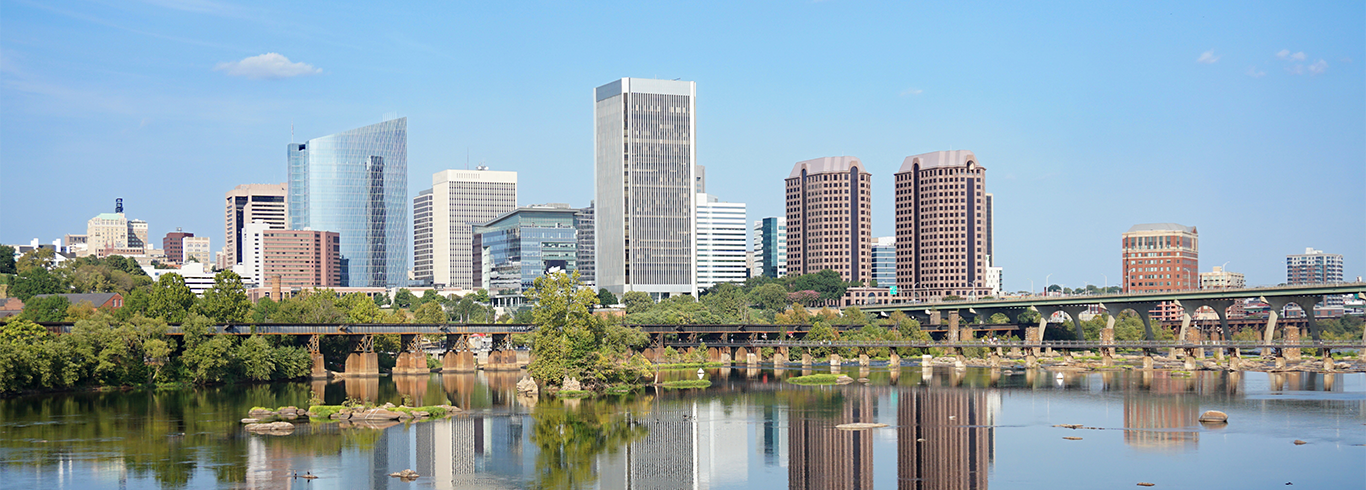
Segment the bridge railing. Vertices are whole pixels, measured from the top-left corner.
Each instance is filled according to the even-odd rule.
[[[793,347],[910,347],[916,348],[945,347],[1059,348],[1066,349],[1111,347],[1116,348],[1241,348],[1245,349],[1266,348],[1366,348],[1366,342],[1346,340],[1342,341],[1315,341],[1309,340],[1297,342],[1229,341],[1117,341],[1112,342],[1061,340],[1036,342],[1016,341],[994,341],[984,340],[951,342],[933,341],[803,341],[781,340],[758,340],[747,343],[752,346]]]

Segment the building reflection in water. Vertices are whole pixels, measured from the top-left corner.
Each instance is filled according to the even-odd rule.
[[[1001,400],[998,392],[982,390],[955,390],[918,387],[896,391],[898,488],[905,489],[987,489],[989,470],[995,454],[995,414],[1000,410]]]
[[[789,413],[788,435],[789,449],[788,483],[790,489],[873,489],[873,461],[872,452],[873,432],[841,430],[836,428],[840,423],[875,422],[876,399],[870,389],[847,392],[843,403],[835,409],[837,413],[828,415],[819,410]]]
[[[1189,378],[1175,378],[1163,375],[1151,378],[1149,389],[1141,391],[1136,390],[1126,391],[1123,404],[1124,414],[1124,439],[1126,444],[1137,448],[1168,451],[1179,451],[1195,448],[1199,441],[1198,422],[1200,410],[1200,396],[1196,391],[1194,381]]]

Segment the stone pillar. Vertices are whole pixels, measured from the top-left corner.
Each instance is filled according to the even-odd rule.
[[[393,370],[393,374],[426,374],[431,371],[427,366],[425,353],[420,350],[420,337],[417,335],[401,335],[401,351],[397,357],[395,366]]]
[[[1215,348],[1213,349],[1216,361],[1222,362],[1224,359],[1224,348]],[[1217,333],[1212,332],[1209,334],[1210,340],[1218,342],[1220,340]]]
[[[1333,371],[1335,368],[1335,362],[1330,354],[1325,354],[1323,357],[1323,369],[1326,371]]]
[[[371,377],[379,375],[379,371],[377,354],[373,352],[354,352],[349,354],[345,364],[345,374],[349,377]]]
[[[1154,369],[1154,358],[1150,355],[1144,355],[1143,360],[1143,370],[1150,370]]]
[[[866,367],[870,365],[870,360],[867,354],[860,353],[858,361],[860,366]]]
[[[841,357],[837,354],[830,354],[829,359],[829,363],[832,368],[839,368],[841,364]]]
[[[1114,329],[1113,326],[1107,326],[1100,331],[1100,341],[1104,344],[1113,344],[1116,342]],[[1112,357],[1116,355],[1116,347],[1101,347],[1102,356],[1107,357]],[[1112,325],[1114,323],[1114,319],[1111,315],[1107,321]]]
[[[1229,361],[1229,369],[1235,371],[1241,370],[1241,357],[1231,357]]]
[[[988,362],[989,366],[994,368],[1000,366],[1001,357],[993,352],[989,356]]]
[[[890,354],[888,363],[888,367],[894,369],[899,368],[901,363],[901,359],[899,355],[894,352]]]
[[[469,373],[477,371],[477,366],[473,354],[468,350],[462,350],[458,351],[448,351],[443,355],[441,372],[446,373]]]
[[[485,371],[515,371],[520,369],[517,363],[517,355],[515,350],[506,348],[501,349],[496,349],[489,352],[486,365],[484,367]]]
[[[1192,343],[1201,344],[1201,334],[1200,329],[1197,328],[1188,330],[1186,340]],[[1191,350],[1191,355],[1198,359],[1203,359],[1205,356],[1205,351],[1203,347],[1197,347]]]
[[[1038,361],[1036,356],[1032,354],[1027,354],[1025,358],[1026,362],[1026,367],[1031,368],[1035,368],[1039,366]]]
[[[1037,344],[1041,341],[1040,327],[1027,327],[1024,340],[1026,345]],[[1035,356],[1042,355],[1042,351],[1037,347],[1026,347],[1027,354]]]
[[[773,359],[773,365],[776,367],[781,367],[785,366],[788,362],[788,360],[786,352],[780,352],[775,352]]]
[[[1195,360],[1191,357],[1184,357],[1183,364],[1184,370],[1188,371],[1192,371],[1196,369]]]
[[[746,352],[746,360],[747,366],[753,368],[757,368],[760,363],[760,356],[752,352]]]
[[[1298,344],[1301,340],[1301,332],[1299,328],[1294,326],[1289,325],[1285,327],[1283,339],[1287,344]],[[1283,354],[1287,361],[1296,362],[1300,361],[1302,352],[1300,348],[1283,348]]]
[[[803,368],[809,368],[812,366],[813,362],[811,354],[808,352],[802,354],[802,364]]]
[[[320,353],[320,335],[310,335],[308,342],[308,347],[311,357],[312,369],[311,367],[310,378],[319,379],[324,379],[330,377],[326,368],[324,356]]]

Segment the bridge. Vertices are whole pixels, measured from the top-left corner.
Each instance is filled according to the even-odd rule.
[[[1063,312],[1073,324],[1077,340],[1085,340],[1080,315],[1094,306],[1104,310],[1110,315],[1101,335],[1102,341],[1113,341],[1114,318],[1126,310],[1132,311],[1142,319],[1146,341],[1156,340],[1151,325],[1153,311],[1166,302],[1182,308],[1182,323],[1178,339],[1197,341],[1198,332],[1191,331],[1190,326],[1194,312],[1202,307],[1210,307],[1218,316],[1221,327],[1217,333],[1222,341],[1228,341],[1231,330],[1226,310],[1237,301],[1253,298],[1267,302],[1271,307],[1262,337],[1263,342],[1270,343],[1274,339],[1280,311],[1289,304],[1298,305],[1305,315],[1310,335],[1316,341],[1321,339],[1313,307],[1329,295],[1366,294],[1366,282],[1271,287],[1075,296],[1051,296],[997,299],[897,303],[862,307],[863,311],[883,315],[898,312],[917,318],[923,323],[939,323],[944,313],[949,315],[948,340],[957,341],[960,337],[959,326],[961,318],[991,317],[999,312],[1017,324],[1025,312],[1034,311],[1040,314],[1039,326],[1026,328],[1025,342],[1041,342],[1044,329],[1049,318],[1058,312]],[[1283,339],[1295,343],[1301,335],[1300,328],[1285,328]]]

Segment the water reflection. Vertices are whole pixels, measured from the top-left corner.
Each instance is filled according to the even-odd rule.
[[[516,395],[517,372],[365,378],[189,390],[59,394],[0,401],[0,481],[19,486],[211,488],[215,487],[278,488],[296,484],[292,471],[311,471],[324,477],[308,483],[309,488],[586,488],[609,489],[676,488],[841,488],[986,489],[989,481],[1007,475],[1004,486],[1053,487],[1048,465],[1011,463],[1002,468],[998,450],[1019,457],[1060,436],[1052,423],[1080,422],[1124,431],[1107,447],[1102,433],[1081,433],[1087,441],[1055,450],[1088,447],[1070,459],[1100,458],[1117,468],[1129,463],[1119,447],[1138,449],[1174,467],[1196,459],[1181,456],[1213,443],[1215,452],[1200,453],[1206,464],[1250,456],[1220,441],[1234,435],[1284,432],[1287,427],[1322,437],[1297,451],[1341,449],[1314,455],[1330,467],[1350,468],[1361,423],[1366,421],[1362,374],[1201,372],[1186,378],[1159,372],[1064,373],[976,369],[857,369],[869,384],[801,388],[783,381],[802,372],[744,368],[711,370],[711,389],[650,391],[632,396],[582,400],[533,400]],[[466,410],[455,418],[424,423],[359,426],[349,423],[303,424],[289,437],[246,435],[237,420],[252,406],[306,405],[312,397],[334,404],[349,398],[381,403],[453,404]],[[1202,442],[1198,414],[1212,404],[1236,413],[1237,425]],[[891,427],[866,431],[843,431],[836,426],[854,422],[883,423]],[[409,467],[423,476],[409,485],[386,475]],[[695,371],[664,372],[663,379],[694,378]],[[1003,420],[1023,416],[1023,424]]]

